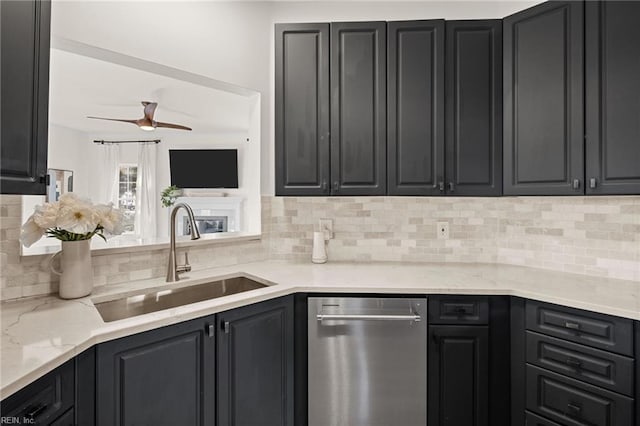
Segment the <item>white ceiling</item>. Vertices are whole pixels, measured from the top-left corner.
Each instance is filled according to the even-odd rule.
[[[194,135],[207,134],[246,132],[249,124],[250,99],[247,97],[144,71],[57,49],[51,49],[49,114],[51,123],[91,134],[95,137],[129,134],[134,138],[160,137],[164,135],[189,133]],[[137,119],[143,117],[142,101],[150,101],[159,103],[154,118],[159,121],[184,125],[193,128],[193,132],[168,129],[157,129],[153,132],[144,132],[132,124],[89,119],[88,116],[130,119]]]

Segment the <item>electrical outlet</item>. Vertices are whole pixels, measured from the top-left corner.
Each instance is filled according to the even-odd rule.
[[[440,239],[449,239],[449,223],[447,222],[437,222],[437,238]]]
[[[319,230],[324,233],[324,240],[328,240],[333,238],[333,220],[331,219],[320,219],[319,222]]]

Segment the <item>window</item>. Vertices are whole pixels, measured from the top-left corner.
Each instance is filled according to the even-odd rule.
[[[119,208],[124,211],[124,233],[134,233],[134,223],[136,208],[136,192],[137,170],[137,164],[120,164],[119,175],[119,193],[118,197],[119,203]]]

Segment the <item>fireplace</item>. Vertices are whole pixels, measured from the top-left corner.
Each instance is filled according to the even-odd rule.
[[[225,232],[228,232],[228,216],[195,216],[195,220],[199,231],[202,234]],[[183,235],[189,235],[191,231],[190,223],[187,216],[183,216]]]

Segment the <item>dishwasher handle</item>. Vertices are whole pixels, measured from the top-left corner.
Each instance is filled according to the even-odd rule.
[[[421,316],[416,314],[410,315],[378,315],[356,314],[318,314],[317,319],[320,323],[324,320],[362,320],[395,321],[408,321],[406,320],[417,322],[421,321]]]

